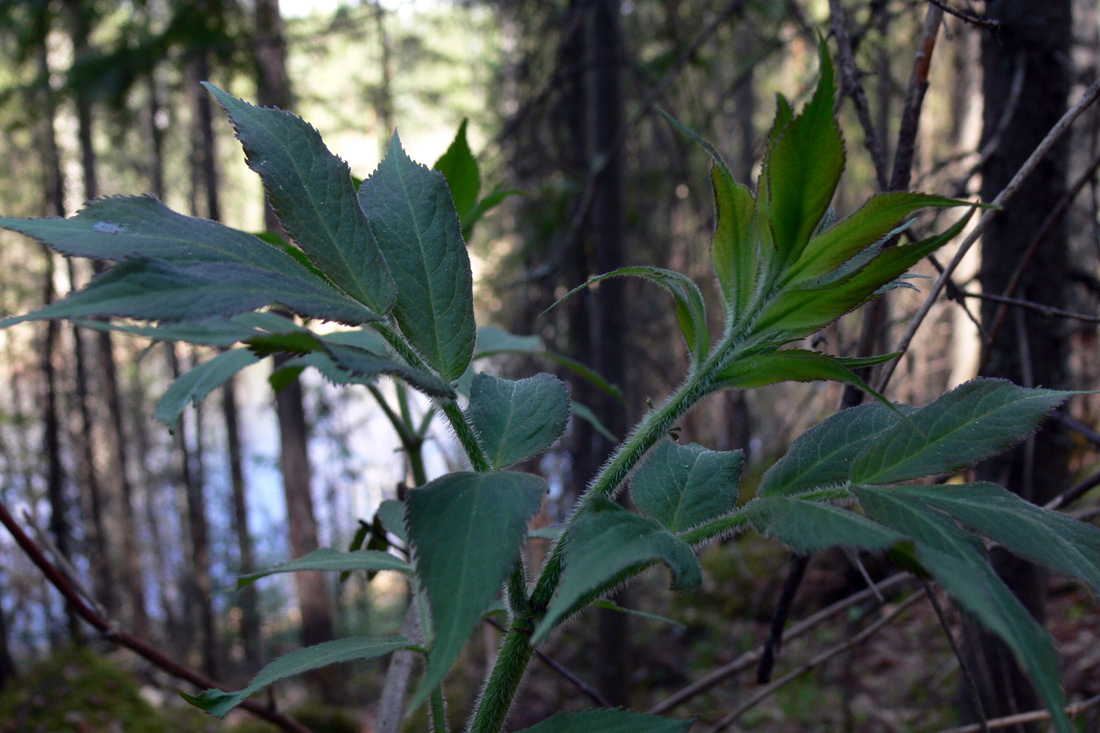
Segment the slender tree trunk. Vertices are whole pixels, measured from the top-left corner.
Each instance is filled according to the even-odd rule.
[[[56,320],[48,320],[41,349],[41,364],[43,379],[43,449],[47,467],[47,496],[50,506],[49,527],[58,551],[71,560],[72,543],[67,514],[68,502],[65,489],[65,472],[61,454],[61,428],[58,402],[59,380],[54,364],[59,347],[60,325]],[[65,196],[64,181],[54,125],[57,111],[50,90],[45,88],[41,95],[43,110],[42,127],[44,166],[48,207],[55,216],[65,216]],[[53,252],[47,251],[43,287],[43,303],[49,305],[55,298],[54,278],[55,268]],[[74,611],[66,606],[66,615],[70,638],[76,643],[81,639],[80,623]],[[39,70],[44,78],[49,78],[48,48],[43,44],[38,51]]]
[[[0,693],[4,690],[8,684],[17,679],[17,671],[12,656],[10,652],[8,627],[6,617],[1,606],[0,606]]]
[[[311,490],[312,472],[308,454],[308,434],[301,384],[296,379],[276,395],[276,411],[279,423],[281,452],[280,464],[283,476],[287,510],[288,531],[292,555],[298,557],[318,548],[318,529]],[[286,52],[278,0],[258,0],[256,7],[256,30],[257,92],[260,105],[290,108],[291,98],[289,82],[286,71]],[[301,632],[303,643],[310,645],[333,639],[334,630],[327,589],[324,575],[316,570],[295,574],[302,625]],[[335,692],[331,666],[313,676],[313,681],[326,693]],[[265,215],[267,228],[276,232],[280,227],[273,211],[267,206]],[[279,368],[283,360],[276,358],[274,367]]]
[[[1017,63],[1025,63],[1023,88],[1017,112],[983,170],[982,199],[993,199],[1066,109],[1070,82],[1071,2],[1067,0],[1032,3],[1025,0],[1000,0],[987,4],[987,13],[1000,21],[1000,34],[983,38],[984,96],[984,137],[987,141],[1001,122]],[[1067,149],[1064,143],[1045,158],[1011,203],[983,234],[980,280],[984,292],[1001,293],[1041,223],[1065,193]],[[1060,387],[1066,385],[1068,341],[1065,328],[1029,311],[1009,312],[990,351],[984,375],[1007,378],[1026,386]],[[978,466],[978,478],[999,482],[1025,498],[1041,504],[1067,482],[1068,440],[1051,421],[1046,426],[1022,447]],[[967,627],[966,652],[976,676],[985,714],[992,718],[1038,707],[1035,693],[1004,646],[972,623]],[[1057,226],[1047,234],[1035,259],[1026,268],[1020,288],[1012,295],[1058,308],[1063,306],[1067,281],[1067,248],[1065,227]],[[994,566],[1028,609],[1039,620],[1044,618],[1045,579],[1040,570],[1004,552],[994,551]],[[986,301],[981,312],[983,324],[991,328],[999,307]],[[977,717],[965,693],[961,695],[964,720]],[[1033,730],[1030,725],[1010,730]]]

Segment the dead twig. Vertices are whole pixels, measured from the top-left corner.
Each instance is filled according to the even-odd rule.
[[[967,23],[995,32],[999,31],[1000,26],[1000,22],[997,20],[977,15],[951,7],[943,0],[927,0],[930,4],[953,16],[962,20]]]
[[[971,670],[958,646],[945,613],[931,585],[924,578],[919,578],[922,587],[932,606],[951,648],[953,653],[958,661],[966,683],[967,690],[979,720],[978,725],[981,733],[989,733],[989,727],[977,684]]]
[[[74,611],[88,623],[99,631],[110,641],[133,651],[153,664],[172,675],[202,688],[226,689],[222,685],[168,656],[147,642],[125,631],[117,629],[114,623],[97,612],[85,601],[64,575],[44,554],[41,548],[25,533],[4,504],[0,501],[0,524],[4,525],[30,560],[37,566],[49,583],[55,587]],[[251,700],[244,700],[240,707],[290,733],[312,733],[311,729],[272,708]]]
[[[1051,716],[1048,710],[1037,710],[994,719],[988,721],[988,728],[992,730],[1033,722],[1048,720]],[[1081,702],[1068,705],[1063,709],[1070,717],[1078,715],[1091,707],[1100,705],[1100,694]],[[977,723],[968,725],[941,730],[940,733],[978,733],[981,729]]]
[[[967,291],[961,291],[961,295],[967,298],[973,298],[1000,303],[1006,306],[1014,306],[1038,312],[1049,318],[1055,317],[1071,319],[1093,324],[1100,324],[1100,316],[1095,316],[1073,312],[1036,302],[1023,299],[987,293],[979,293]]]

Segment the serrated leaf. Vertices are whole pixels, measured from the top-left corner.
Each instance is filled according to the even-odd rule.
[[[897,356],[893,354],[862,358],[838,357],[808,350],[790,349],[771,353],[765,353],[735,362],[716,377],[716,389],[744,389],[757,388],[786,381],[806,382],[828,380],[852,385],[891,407],[884,397],[868,385],[851,370],[885,362]]]
[[[631,711],[616,709],[603,709],[577,712],[558,713],[531,727],[523,729],[520,733],[592,733],[596,731],[603,733],[685,733],[692,726],[692,721],[678,721]]]
[[[455,207],[464,227],[477,201],[480,191],[480,177],[477,163],[469,147],[466,134],[468,119],[463,119],[453,141],[443,155],[438,159],[433,167],[444,175],[451,192]]]
[[[414,551],[416,574],[428,595],[434,638],[425,675],[409,705],[416,709],[439,684],[485,612],[497,597],[504,581],[519,558],[527,523],[538,511],[547,488],[543,479],[532,474],[505,472],[487,473],[455,473],[444,476],[409,492],[406,502],[406,527]]]
[[[154,412],[155,419],[162,421],[171,429],[177,424],[184,409],[191,403],[197,404],[201,399],[246,367],[259,361],[259,357],[247,349],[239,348],[226,351],[187,371],[172,383],[161,398]]]
[[[857,271],[841,281],[818,287],[785,289],[771,301],[754,327],[757,332],[774,331],[783,342],[800,338],[821,328],[893,287],[897,278],[923,258],[948,243],[963,229],[973,214],[973,210],[943,233],[910,245],[887,249]]]
[[[792,267],[786,276],[787,281],[793,283],[804,282],[832,271],[885,237],[892,235],[895,229],[904,218],[924,208],[934,207],[941,208],[974,205],[970,202],[940,196],[908,192],[891,192],[873,196],[857,211],[811,239],[802,255]]]
[[[326,344],[335,345],[351,346],[382,354],[386,353],[387,344],[380,334],[369,328],[342,331],[335,331],[319,336]]]
[[[384,374],[400,379],[415,388],[431,396],[453,398],[455,393],[452,387],[434,374],[415,368],[363,348],[335,343],[327,345],[326,354],[313,353],[304,357],[312,363],[320,364],[324,357],[330,357],[339,368],[347,373],[349,383],[366,379],[368,384],[376,375]]]
[[[101,316],[170,321],[201,320],[217,316],[231,316],[278,303],[301,313],[323,318],[361,323],[377,318],[364,308],[358,308],[360,315],[352,317],[357,304],[324,285],[236,263],[189,263],[134,258],[125,260],[92,280],[85,288],[34,312],[0,321],[0,329],[28,320],[87,318]]]
[[[279,353],[293,354],[299,356],[310,353],[324,350],[324,344],[316,335],[307,331],[296,331],[295,332],[268,334],[254,337],[247,341],[248,348],[260,357],[264,357]]]
[[[277,565],[267,569],[239,577],[235,588],[239,589],[252,583],[261,578],[274,574],[311,570],[326,571],[372,571],[391,570],[401,572],[411,572],[411,567],[404,561],[388,553],[371,550],[340,551],[330,548],[320,548],[300,558]]]
[[[252,338],[270,333],[286,333],[306,330],[290,319],[268,312],[251,312],[229,317],[220,316],[208,319],[175,323],[167,322],[147,326],[116,322],[77,319],[73,323],[79,327],[102,331],[110,331],[145,337],[157,341],[180,341],[193,344],[225,348]]]
[[[844,143],[833,112],[836,91],[833,66],[825,45],[820,43],[820,76],[814,95],[799,115],[777,131],[766,153],[762,177],[766,178],[767,218],[758,224],[770,228],[778,261],[781,266],[794,262],[799,258],[829,205],[845,164]]]
[[[376,514],[386,531],[394,535],[404,543],[408,544],[408,536],[405,524],[405,504],[397,500],[385,500],[379,504]]]
[[[759,532],[783,541],[800,553],[813,553],[835,546],[847,546],[873,550],[885,550],[903,541],[905,536],[851,511],[822,503],[781,496],[757,497],[744,507],[750,521]]]
[[[1091,586],[1094,592],[1100,594],[1100,529],[1057,512],[1038,507],[996,484],[980,482],[959,485],[919,486],[901,486],[894,489],[898,493],[950,514],[955,519],[999,543],[1012,552],[1061,574],[1083,580]]]
[[[467,415],[493,468],[500,469],[535,456],[547,448],[564,433],[568,420],[570,403],[568,391],[563,382],[550,374],[544,373],[518,380],[499,378],[478,372],[473,378]]]
[[[298,380],[305,369],[305,365],[299,365],[288,362],[280,368],[276,369],[269,375],[268,380],[274,394],[278,395]]]
[[[388,311],[395,298],[394,283],[358,202],[348,165],[328,150],[316,129],[297,116],[279,109],[259,108],[240,100],[208,83],[202,82],[227,112],[244,149],[249,167],[261,177],[269,200],[287,233],[316,266],[348,295],[381,314]]]
[[[556,594],[550,603],[547,612],[532,634],[532,643],[540,643],[562,617],[570,613],[582,598],[616,576],[621,571],[630,567],[655,561],[664,562],[673,572],[676,589],[685,590],[698,585],[702,578],[700,564],[690,547],[655,520],[635,514],[605,499],[593,500],[573,521],[571,530],[565,539],[565,566]]]
[[[656,520],[673,532],[681,532],[709,520],[725,515],[734,509],[737,503],[739,479],[745,456],[741,450],[724,452],[710,451],[696,444],[681,446],[669,440],[663,440],[653,447],[632,478],[630,492],[635,504],[643,515]]]
[[[854,461],[851,474],[854,484],[887,484],[935,474],[953,473],[999,453],[1028,436],[1054,407],[1066,400],[1072,393],[1042,389],[1026,389],[1001,379],[975,379],[960,386],[910,415],[910,422],[900,422],[867,447]]]
[[[576,287],[556,301],[556,305],[581,290],[604,280],[621,277],[636,277],[655,283],[674,297],[678,323],[685,341],[694,361],[701,362],[706,356],[709,350],[710,339],[706,324],[705,306],[702,295],[697,285],[689,278],[681,273],[661,268],[642,266],[620,268],[608,273],[593,277],[581,285]]]
[[[898,414],[881,403],[869,403],[841,411],[802,433],[791,445],[785,454],[763,474],[757,496],[793,495],[819,487],[846,483],[851,475],[852,462],[868,444],[877,439],[901,421]],[[904,405],[895,405],[904,412],[911,413],[914,409]]]
[[[388,265],[398,292],[393,312],[401,329],[415,350],[448,381],[460,378],[470,361],[475,343],[471,266],[461,231],[459,218],[443,175],[411,160],[402,148],[395,132],[386,156],[372,175],[359,187],[358,198]]]
[[[987,628],[1001,638],[1012,651],[1051,713],[1057,730],[1063,733],[1071,733],[1073,728],[1063,710],[1065,701],[1059,682],[1058,660],[1049,636],[999,578],[984,556],[981,543],[976,536],[962,529],[948,515],[930,508],[919,500],[899,493],[893,489],[856,485],[853,490],[867,514],[876,521],[902,532],[914,540],[917,557],[924,566],[951,595]]]
[[[221,719],[252,694],[280,680],[332,664],[379,657],[399,649],[414,647],[414,643],[401,635],[381,638],[351,637],[323,643],[290,652],[264,667],[244,689],[234,692],[209,689],[196,696],[180,693],[187,702]]]

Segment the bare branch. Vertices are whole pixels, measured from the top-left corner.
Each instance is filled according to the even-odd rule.
[[[928,296],[910,323],[894,351],[899,352],[899,356],[884,365],[883,371],[875,386],[876,391],[882,392],[893,374],[901,357],[908,348],[916,332],[927,316],[952,274],[994,216],[998,213],[997,208],[986,212],[978,223],[960,245],[958,250],[934,285]],[[1010,182],[991,203],[999,208],[1009,201],[1023,183],[1074,122],[1100,95],[1100,80],[1096,80],[1087,90],[1082,97],[1054,126],[1021,167]]]
[[[943,11],[934,7],[930,7],[924,21],[918,40],[916,53],[908,87],[906,92],[889,188],[891,190],[904,190],[908,188],[911,178],[911,170],[923,101],[929,84],[928,80],[932,57],[943,16]]]
[[[113,622],[96,612],[72,586],[61,571],[45,557],[40,547],[24,532],[4,504],[0,501],[0,524],[4,525],[30,560],[37,566],[49,583],[57,589],[72,609],[87,622],[98,630],[109,640],[135,652],[156,666],[176,677],[202,688],[226,689],[222,685],[164,654],[147,642],[125,631],[118,630]],[[244,700],[240,707],[290,733],[312,733],[309,728],[272,708],[251,700]]]
[[[997,20],[977,15],[953,8],[943,0],[927,0],[930,4],[953,16],[973,25],[987,29],[995,32],[999,31],[1000,26],[1000,22]]]
[[[945,613],[931,585],[924,578],[919,578],[924,591],[930,601],[944,633],[954,654],[960,665],[972,703],[979,719],[978,725],[981,733],[989,733],[989,728],[982,702],[976,682],[971,670],[958,646]]]
[[[960,291],[964,297],[985,300],[1000,303],[1006,306],[1014,306],[1039,312],[1048,318],[1057,317],[1071,319],[1093,324],[1100,324],[1100,317],[1068,311],[1036,302],[1023,299],[987,293],[981,293],[966,291]]]
[[[1048,710],[1036,710],[995,719],[987,721],[989,729],[998,729],[1033,722],[1048,720],[1051,716]],[[1091,707],[1100,705],[1100,694],[1081,702],[1068,705],[1063,709],[1069,716],[1075,716]],[[943,730],[939,733],[978,733],[981,729],[977,723]]]

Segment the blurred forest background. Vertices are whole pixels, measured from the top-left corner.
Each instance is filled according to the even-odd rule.
[[[206,79],[245,99],[292,110],[309,120],[359,177],[369,176],[395,127],[412,158],[431,165],[466,118],[483,185],[519,191],[481,223],[471,238],[480,322],[540,337],[548,349],[592,366],[620,390],[614,396],[547,359],[502,359],[491,367],[514,376],[556,370],[616,437],[677,385],[687,363],[669,300],[644,284],[608,280],[539,318],[544,309],[585,278],[628,264],[667,265],[714,287],[707,257],[714,212],[705,153],[660,118],[658,105],[713,142],[742,181],[754,178],[778,91],[800,104],[814,84],[818,38],[824,36],[838,65],[848,165],[835,208],[842,217],[875,191],[907,188],[990,201],[1064,112],[1100,74],[1098,3],[1081,0],[510,0],[363,0],[353,3],[264,0],[0,0],[0,212],[7,216],[68,216],[91,197],[149,192],[178,211],[259,233],[271,226],[257,179],[247,170],[230,126],[198,82]],[[345,547],[383,499],[395,497],[408,468],[383,414],[364,389],[335,390],[313,372],[275,395],[265,373],[253,368],[188,412],[173,433],[152,417],[158,400],[172,380],[215,353],[51,322],[0,331],[0,500],[98,604],[104,618],[213,678],[240,687],[263,663],[290,649],[343,635],[395,633],[405,616],[405,586],[393,577],[276,576],[234,591],[236,577],[324,546]],[[980,373],[1032,386],[1100,389],[1096,315],[1100,298],[1100,108],[1093,107],[1049,154],[962,265],[889,384],[889,397],[916,405]],[[765,638],[790,560],[784,547],[743,536],[706,550],[704,587],[674,599],[659,574],[628,588],[616,602],[666,619],[599,611],[552,638],[545,651],[613,703],[715,722],[756,691],[752,666],[729,667]],[[226,730],[245,723],[176,711],[175,681],[82,624],[5,532],[0,538],[0,731],[48,719],[41,730],[113,730],[95,722],[105,709],[134,731],[172,707],[170,730]],[[956,723],[960,668],[931,606],[923,603],[857,647],[815,666],[745,712],[738,725],[768,731],[936,730]],[[747,452],[744,494],[800,431],[860,398],[833,384],[813,383],[711,397],[683,422],[679,440]],[[1040,503],[1074,485],[1096,485],[1099,399],[1083,396],[1013,456],[980,469]],[[1006,567],[1056,637],[1070,700],[1100,695],[1100,610],[1078,585]],[[95,272],[6,232],[0,235],[0,314],[24,313],[84,285]],[[317,730],[372,730],[386,664],[363,662],[329,677],[308,711]],[[836,354],[881,353],[893,346],[925,296],[904,289],[813,337]],[[574,421],[564,440],[530,468],[546,474],[557,495],[538,521],[553,525],[612,446],[589,422]],[[812,559],[791,611],[795,622],[866,588],[861,567],[879,580],[891,571],[881,559],[837,554]],[[533,666],[512,722],[517,726],[593,702],[554,670]],[[784,646],[777,677],[856,632],[860,609],[881,606],[868,594]],[[498,639],[487,625],[450,681],[454,720],[462,720]],[[429,473],[436,476],[458,461],[449,436],[440,430],[428,444]],[[952,610],[948,626],[974,655],[982,642]],[[291,683],[277,694],[283,708],[300,707],[305,694]],[[709,673],[717,673],[712,688],[671,697]],[[1095,516],[1099,496],[1072,506],[1077,516]],[[928,231],[946,222],[925,218],[915,228]]]

